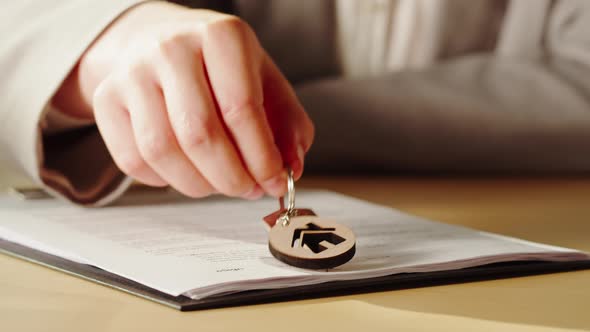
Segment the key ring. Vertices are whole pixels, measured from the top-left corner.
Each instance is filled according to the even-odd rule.
[[[294,182],[293,170],[289,167],[287,167],[287,190],[288,188],[287,197],[287,203],[288,203],[286,211],[278,220],[282,226],[288,226],[291,217],[296,213],[295,208],[295,186]],[[284,203],[284,197],[283,199],[283,205]]]
[[[295,206],[295,187],[294,182],[293,172],[291,168],[287,168],[288,179],[287,186],[288,187],[287,198],[288,203],[287,208],[287,214],[291,215],[293,213]]]

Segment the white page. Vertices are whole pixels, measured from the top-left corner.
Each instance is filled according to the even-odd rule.
[[[537,244],[429,221],[406,215],[394,210],[329,192],[303,192],[298,195],[298,206],[313,208],[319,215],[335,219],[353,229],[357,237],[357,254],[350,263],[324,273],[293,268],[276,261],[267,250],[267,233],[260,218],[277,208],[277,201],[269,199],[254,202],[221,198],[189,200],[176,195],[139,195],[124,198],[115,206],[97,209],[84,209],[53,200],[23,202],[7,196],[0,198],[0,237],[67,258],[96,266],[172,295],[186,294],[194,298],[248,289],[271,288],[405,272],[442,270],[516,259],[570,260],[588,258],[586,254],[563,248]]]
[[[296,276],[306,273],[287,268],[270,257],[261,254],[266,252],[266,231],[260,222],[253,222],[252,213],[245,201],[229,200],[219,198],[196,201],[188,200],[177,195],[159,195],[139,195],[122,199],[118,206],[91,209],[77,207],[53,200],[22,201],[9,197],[0,197],[0,237],[76,261],[93,265],[175,296],[193,288],[238,280],[261,279],[274,276]],[[239,219],[243,211],[250,211],[250,216],[245,215],[243,221]],[[274,205],[268,201],[263,203],[267,209]],[[231,233],[240,229],[240,236]],[[240,227],[249,224],[252,228]]]

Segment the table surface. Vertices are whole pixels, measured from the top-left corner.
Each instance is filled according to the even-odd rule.
[[[445,331],[476,330],[542,331],[555,330],[590,330],[590,270],[526,277],[337,297],[182,313],[161,305],[106,287],[0,254],[0,325],[4,331],[38,330],[47,331],[126,331],[131,330],[160,331],[228,331],[232,330],[257,331],[268,330],[279,331],[323,330],[336,331],[421,330],[432,329]],[[534,178],[473,178],[345,177],[312,177],[302,180],[302,187],[328,189],[389,206],[431,219],[540,242],[590,251],[590,177]]]

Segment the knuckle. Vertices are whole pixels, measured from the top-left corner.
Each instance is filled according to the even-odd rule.
[[[108,90],[124,90],[131,85],[136,85],[140,83],[145,81],[149,75],[149,71],[146,65],[143,60],[137,59],[132,60],[122,65],[115,69],[111,76],[109,80],[109,85]]]
[[[217,133],[217,127],[212,115],[197,116],[193,121],[186,121],[181,128],[179,138],[180,144],[189,151],[197,150],[210,145]]]
[[[108,101],[114,97],[113,93],[114,91],[110,82],[110,80],[105,80],[99,84],[95,90],[92,99],[92,103],[94,108],[100,108],[104,106]]]
[[[205,31],[207,35],[213,40],[219,39],[223,40],[227,40],[226,38],[231,38],[246,39],[251,32],[251,30],[248,24],[237,16],[230,15],[226,15],[222,18],[207,24]]]
[[[173,35],[164,37],[159,39],[154,42],[154,46],[151,54],[153,58],[155,58],[156,62],[163,62],[167,63],[174,62],[178,57],[178,55],[184,42],[185,36],[178,34]]]
[[[120,74],[119,79],[119,86],[124,86],[127,84],[134,84],[138,82],[142,82],[145,78],[146,71],[143,65],[137,62],[130,64],[123,69]]]
[[[239,101],[230,105],[221,106],[220,111],[223,117],[226,124],[231,127],[240,127],[244,123],[251,120],[263,112],[264,112],[263,102],[253,97],[248,97],[243,100]]]
[[[172,142],[169,138],[162,138],[157,135],[146,135],[142,142],[139,145],[140,150],[145,160],[149,163],[157,163],[169,156],[173,153],[174,149]]]

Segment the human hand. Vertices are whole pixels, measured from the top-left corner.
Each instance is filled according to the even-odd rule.
[[[85,53],[76,69],[53,100],[67,110],[66,100],[78,100],[77,107],[69,108],[75,116],[94,117],[101,134],[115,162],[122,171],[141,182],[155,186],[169,185],[190,197],[204,197],[214,192],[256,200],[265,193],[280,197],[286,190],[285,165],[290,165],[297,179],[302,174],[304,156],[313,142],[314,128],[296,97],[292,88],[260,45],[254,33],[247,24],[236,17],[207,10],[194,10],[162,2],[150,2],[133,8],[116,20]]]

